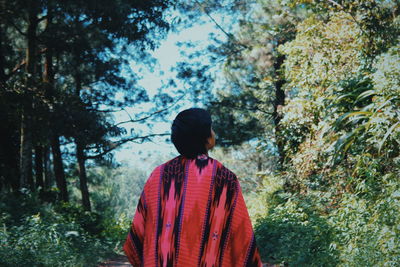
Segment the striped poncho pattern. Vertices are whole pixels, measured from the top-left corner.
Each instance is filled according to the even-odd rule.
[[[179,156],[157,167],[152,173],[146,183],[139,200],[136,212],[123,248],[133,266],[157,267],[176,266],[205,266],[209,267],[226,266],[262,266],[251,223],[238,180],[236,175],[216,160],[206,155],[200,155],[195,160]]]

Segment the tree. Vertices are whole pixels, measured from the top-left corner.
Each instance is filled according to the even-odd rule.
[[[153,49],[168,29],[168,25],[163,14],[170,5],[169,1],[148,1],[141,3],[126,1],[108,2],[88,1],[48,1],[29,1],[28,6],[22,1],[12,2],[2,1],[2,19],[0,47],[0,71],[2,98],[19,97],[16,107],[6,106],[6,99],[1,102],[9,115],[21,116],[21,141],[19,158],[20,162],[20,178],[18,183],[13,182],[15,174],[9,174],[2,183],[12,185],[15,191],[28,185],[32,191],[36,188],[33,177],[32,152],[35,148],[35,177],[37,186],[45,187],[49,182],[49,176],[42,175],[49,172],[45,165],[48,153],[42,153],[51,146],[56,184],[60,191],[60,199],[67,201],[68,195],[60,141],[65,144],[75,141],[77,159],[80,172],[80,181],[84,208],[90,211],[90,205],[85,166],[85,161],[89,158],[102,157],[124,143],[134,140],[143,140],[147,137],[134,133],[133,137],[120,139],[125,130],[113,124],[112,117],[108,114],[127,105],[133,105],[148,100],[144,89],[135,85],[135,75],[125,69],[129,61],[136,60],[143,62],[148,58],[145,49]],[[1,160],[2,171],[13,167],[8,159]],[[15,127],[8,132],[4,130],[7,136],[18,132]],[[150,115],[159,115],[160,113],[151,111]],[[7,40],[12,40],[12,45],[7,45]],[[95,149],[98,153],[86,153]],[[13,151],[19,147],[14,146]]]
[[[223,60],[223,66],[225,82],[221,88],[216,88],[217,93],[208,99],[207,108],[211,110],[214,115],[216,131],[223,145],[240,144],[251,139],[266,140],[275,146],[279,160],[280,165],[284,163],[285,155],[283,147],[284,143],[279,124],[282,115],[279,111],[285,103],[285,85],[286,81],[283,75],[283,64],[285,56],[276,49],[281,45],[293,39],[295,35],[295,25],[306,17],[306,11],[300,7],[290,7],[278,1],[255,1],[244,3],[237,1],[230,1],[226,12],[237,17],[232,20],[238,24],[238,30],[227,33],[222,26],[218,25],[228,36],[227,40],[218,46],[210,46],[210,52],[213,59],[212,64]],[[210,1],[199,3],[195,1],[210,18],[216,2]],[[195,76],[182,76],[187,79]],[[206,89],[207,94],[213,93]],[[188,73],[187,68],[182,69]],[[190,73],[197,73],[195,70]]]

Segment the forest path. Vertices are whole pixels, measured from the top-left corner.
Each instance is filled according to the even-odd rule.
[[[123,255],[119,255],[112,259],[110,259],[104,262],[99,264],[98,267],[130,267],[132,266],[129,262],[127,257]],[[276,267],[280,265],[272,265],[267,263],[262,265],[264,266],[262,267]]]
[[[127,257],[122,255],[118,255],[120,256],[117,256],[104,262],[99,264],[98,267],[130,267],[132,266],[129,262]]]

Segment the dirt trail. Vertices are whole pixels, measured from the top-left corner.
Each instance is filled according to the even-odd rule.
[[[98,267],[130,267],[132,266],[129,262],[126,256],[120,255],[121,256],[117,256],[112,259],[106,261],[98,265]]]
[[[126,256],[121,255],[106,261],[98,265],[98,267],[132,267],[132,266],[129,262]],[[280,265],[274,265],[266,263],[265,264],[264,262],[263,267],[277,267]]]

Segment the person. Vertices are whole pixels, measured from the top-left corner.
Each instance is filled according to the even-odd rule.
[[[206,110],[198,108],[192,108],[180,112],[173,122],[171,129],[171,139],[180,155],[155,168],[146,183],[139,199],[136,212],[123,247],[125,253],[133,266],[158,267],[180,266],[184,267],[197,266],[262,266],[251,223],[238,180],[235,174],[218,161],[208,156],[208,151],[215,146],[215,134],[212,128],[211,116]]]

